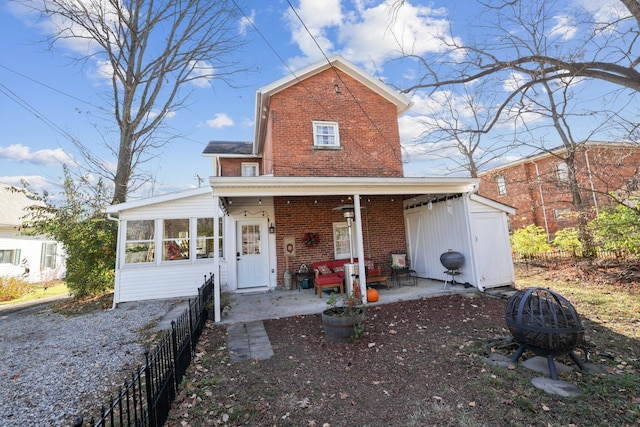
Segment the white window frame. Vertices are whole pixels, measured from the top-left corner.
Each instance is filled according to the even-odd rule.
[[[314,147],[329,148],[335,148],[340,147],[339,127],[337,122],[317,121],[313,121],[313,137]],[[326,128],[333,130],[333,134],[322,132],[319,131]]]
[[[554,209],[554,217],[555,221],[559,222],[563,222],[568,220],[570,215],[572,211],[571,208],[557,208],[559,209]]]
[[[254,177],[259,176],[259,163],[257,162],[242,162],[241,165],[241,175],[244,177]],[[251,174],[250,174],[246,172],[252,171]]]
[[[41,253],[41,271],[48,269],[55,269],[56,267],[57,247],[57,243],[53,242],[46,242],[42,244]]]
[[[498,189],[498,195],[506,195],[507,193],[506,179],[505,175],[498,175],[494,178]]]
[[[347,247],[343,247],[340,241],[340,236],[344,233],[348,233],[348,227],[347,222],[337,222],[333,224],[333,232],[334,254],[334,259],[346,259],[350,257],[349,248]],[[353,253],[353,257],[357,259],[357,248],[355,236],[355,231],[352,226],[351,246]]]
[[[563,182],[568,182],[569,178],[569,171],[568,166],[566,162],[560,162],[556,164],[556,172],[558,180],[558,181]]]
[[[155,262],[156,256],[156,241],[158,226],[155,220],[151,219],[132,219],[125,222],[125,236],[123,261],[125,265],[131,265]],[[136,237],[132,236],[129,236],[129,224],[135,222],[149,222],[152,226],[151,235],[147,237],[140,235]],[[127,248],[131,245],[132,250],[127,252]],[[137,246],[137,250],[133,250]],[[135,253],[141,253],[138,255]]]

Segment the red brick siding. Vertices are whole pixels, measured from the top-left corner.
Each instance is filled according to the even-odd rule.
[[[512,230],[533,224],[545,227],[544,216],[545,211],[550,235],[554,236],[557,230],[578,225],[574,219],[556,221],[554,214],[555,209],[569,208],[573,211],[571,196],[566,185],[557,180],[556,165],[561,161],[553,156],[535,160],[535,165],[531,162],[518,164],[495,170],[481,176],[479,194],[517,208],[517,213],[510,218]],[[588,206],[594,206],[594,193],[590,190],[593,183],[598,206],[609,204],[610,200],[606,193],[621,188],[628,179],[636,175],[640,166],[640,149],[593,147],[588,149],[586,157],[584,150],[575,154],[575,169],[583,203]],[[495,179],[497,175],[504,175],[506,179],[507,195],[499,195]],[[536,164],[540,178],[540,185],[538,185],[536,178]],[[588,174],[591,170],[591,180]]]
[[[312,262],[328,259],[334,259],[333,234],[333,222],[345,222],[341,212],[331,210],[346,203],[339,197],[274,197],[275,215],[278,286],[282,286],[284,272],[286,268],[283,244],[284,237],[295,236],[296,256],[289,259],[289,269],[295,273],[303,262],[310,267]],[[372,259],[388,273],[390,268],[390,253],[396,251],[406,251],[406,243],[402,201],[398,200],[392,202],[390,197],[379,196],[371,197],[363,196],[361,201],[363,221],[363,236],[365,256]],[[313,248],[307,248],[303,243],[303,238],[306,232],[314,232],[319,234],[319,245]]]
[[[261,159],[257,158],[254,159],[250,158],[220,158],[221,176],[230,177],[237,177],[242,176],[242,171],[241,167],[242,163],[258,163],[259,174],[263,174],[262,169],[262,164]]]
[[[273,161],[273,172],[275,176],[340,176],[377,177],[402,177],[403,173],[396,107],[392,104],[365,86],[338,70],[341,80],[332,68],[271,96],[267,139],[272,147],[268,159]],[[338,122],[341,150],[314,149],[312,121]],[[337,94],[333,88],[337,83],[341,93]]]

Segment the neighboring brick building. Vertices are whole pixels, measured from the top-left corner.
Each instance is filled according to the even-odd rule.
[[[570,214],[575,212],[567,182],[567,164],[562,160],[565,151],[562,147],[551,151],[534,155],[478,174],[481,179],[479,194],[516,208],[516,214],[510,217],[511,230],[534,224],[543,227],[551,239],[559,229],[576,226],[575,216]],[[596,216],[598,207],[610,204],[611,200],[607,193],[626,187],[630,179],[636,179],[640,174],[640,145],[634,144],[589,141],[585,143],[575,154],[575,172],[583,205],[594,208],[591,215]]]

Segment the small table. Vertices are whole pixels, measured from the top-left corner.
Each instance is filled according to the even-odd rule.
[[[386,285],[387,289],[390,289],[390,286],[389,281],[387,276],[377,275],[375,276],[367,276],[366,279],[366,283],[375,283],[384,282]]]
[[[313,280],[315,276],[314,272],[313,271],[310,271],[306,272],[298,272],[294,273],[294,284],[297,288],[299,292],[301,290],[301,286],[300,285],[301,281],[305,279],[309,279],[311,283],[310,282],[311,285],[309,289],[313,289]]]

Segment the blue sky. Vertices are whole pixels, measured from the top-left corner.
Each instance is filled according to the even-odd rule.
[[[108,83],[99,76],[97,64],[88,61],[81,66],[73,62],[71,52],[62,47],[49,51],[42,41],[47,34],[43,26],[34,24],[31,16],[4,1],[0,9],[0,52],[0,129],[0,182],[16,185],[24,178],[36,190],[57,193],[63,163],[72,165],[81,159],[69,139],[76,138],[93,147],[103,147],[103,139],[116,138],[104,94],[109,91]],[[167,122],[167,135],[180,135],[144,168],[156,178],[138,192],[137,197],[198,186],[197,176],[207,178],[212,171],[211,160],[200,155],[209,140],[252,140],[255,91],[289,73],[287,67],[295,70],[322,59],[323,53],[302,27],[286,1],[245,1],[244,11],[276,51],[277,56],[252,28],[238,24],[238,31],[245,30],[251,42],[237,55],[241,63],[255,67],[255,72],[244,75],[234,89],[219,81],[211,87],[197,89],[189,100],[189,109],[177,111]],[[326,54],[339,54],[374,75],[398,87],[405,87],[415,82],[415,71],[404,64],[399,68],[391,59],[398,54],[398,42],[422,55],[440,48],[432,35],[446,30],[451,22],[455,31],[464,32],[464,25],[478,13],[475,2],[408,0],[399,13],[393,37],[388,29],[390,9],[384,2],[367,0],[296,0],[291,2]],[[406,152],[405,174],[409,176],[434,176],[440,174],[439,165],[409,148]],[[420,134],[419,112],[400,118],[401,139],[406,143]],[[418,109],[427,101],[426,95],[417,94],[413,99]]]

